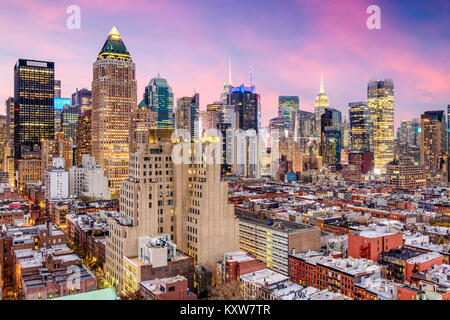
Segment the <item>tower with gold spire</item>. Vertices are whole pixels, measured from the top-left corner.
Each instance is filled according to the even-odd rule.
[[[321,115],[325,112],[325,108],[329,108],[329,101],[327,96],[324,90],[323,75],[323,73],[321,73],[321,78],[319,92],[316,97],[315,104],[315,112],[316,128],[316,132],[319,137],[321,133]]]
[[[135,76],[135,65],[117,29],[113,26],[93,66],[92,99],[92,151],[97,163],[101,165],[107,176],[111,193],[117,197],[123,179],[128,178],[129,142],[129,127],[131,114],[137,107],[137,86]]]

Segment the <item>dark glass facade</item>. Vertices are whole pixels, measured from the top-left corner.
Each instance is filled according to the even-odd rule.
[[[370,111],[366,102],[353,102],[349,104],[350,134],[350,142],[351,150],[356,151],[366,151],[370,150]]]
[[[19,59],[14,68],[14,155],[16,159],[21,159],[22,153],[40,149],[41,140],[54,140],[54,63],[52,62]]]

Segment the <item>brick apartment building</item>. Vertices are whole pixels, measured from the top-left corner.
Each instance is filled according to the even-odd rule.
[[[397,249],[393,249],[387,252],[382,252],[380,259],[380,263],[387,266],[387,279],[400,283],[404,283],[406,281],[410,282],[413,275],[431,268],[435,265],[440,266],[443,262],[443,256],[436,252],[430,252],[424,253],[424,252],[408,248],[399,248]]]
[[[348,234],[348,256],[358,259],[363,258],[377,262],[381,253],[384,251],[389,251],[397,248],[402,247],[402,233],[391,233],[378,227],[378,230],[371,230],[352,233]]]
[[[64,233],[50,223],[30,227],[4,226],[0,231],[0,284],[2,287],[2,294],[4,295],[12,293],[15,284],[14,277],[16,266],[13,262],[13,257],[14,251],[24,249],[33,249],[50,248],[51,246],[56,244],[61,245],[66,244],[66,237]]]
[[[411,284],[420,289],[424,291],[426,296],[428,300],[450,300],[450,265],[447,264],[443,264],[439,266],[435,265],[431,268],[425,271],[422,271],[416,274],[411,277]]]
[[[140,287],[142,295],[148,300],[197,300],[197,296],[188,289],[188,283],[187,279],[182,276],[169,277],[171,278],[158,279],[140,282]]]
[[[239,280],[240,276],[257,271],[262,270],[266,268],[266,263],[262,261],[258,260],[252,256],[241,251],[236,251],[238,252],[225,253],[222,267],[223,281],[228,282]]]
[[[307,252],[309,253],[293,254],[289,255],[289,276],[292,281],[304,286],[311,286],[320,289],[327,289],[332,292],[336,292],[358,300],[363,299],[358,294],[356,284],[360,281],[361,277],[378,272],[385,273],[385,267],[378,265],[371,260],[361,259],[356,260],[351,258],[343,259],[336,259],[330,256],[324,256],[323,253],[315,252]]]
[[[348,222],[345,218],[341,217],[316,217],[316,226],[322,230],[322,231],[334,234],[335,236],[339,236],[349,234],[357,231],[359,224],[355,223]]]
[[[31,300],[48,299],[95,290],[97,287],[97,281],[95,276],[82,265],[82,259],[77,255],[66,245],[52,245],[51,247],[43,248],[37,250],[33,249],[24,249],[14,250],[13,255],[13,261],[16,266],[14,276],[16,284],[15,290],[21,293],[23,300]]]
[[[108,225],[105,218],[100,217],[98,213],[94,212],[93,213],[83,214],[75,215],[77,214],[67,214],[66,219],[67,229],[68,235],[73,242],[80,245],[89,258],[94,257],[102,267],[105,261],[105,248],[106,240],[105,238],[108,234]]]

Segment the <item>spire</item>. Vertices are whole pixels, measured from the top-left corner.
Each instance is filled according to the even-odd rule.
[[[108,37],[116,40],[120,39],[120,34],[115,26],[113,26],[113,27],[108,35]]]
[[[123,42],[119,33],[115,27],[113,27],[110,32],[103,47],[98,56],[98,58],[113,56],[120,57],[123,59],[131,60],[131,57],[126,47]]]
[[[229,55],[228,60],[228,83],[230,86],[232,82],[231,71],[231,58]]]
[[[323,72],[321,72],[321,77],[320,86],[319,93],[325,93],[324,89],[323,80]]]

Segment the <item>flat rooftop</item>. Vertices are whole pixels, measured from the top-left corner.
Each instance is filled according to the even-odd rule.
[[[314,229],[318,228],[313,226],[298,223],[282,219],[272,218],[272,222],[270,225],[268,219],[261,218],[249,213],[245,213],[236,217],[244,222],[255,224],[264,227],[278,231],[289,233],[292,233],[304,231],[308,231]]]
[[[263,286],[267,283],[269,286],[289,279],[290,278],[272,270],[266,268],[266,269],[261,270],[243,275],[240,278],[258,285]]]

